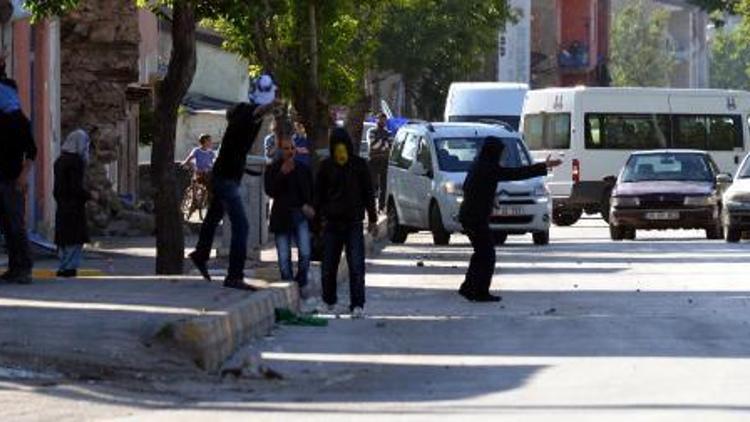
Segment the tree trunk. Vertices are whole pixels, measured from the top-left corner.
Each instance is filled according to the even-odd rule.
[[[180,105],[192,82],[196,68],[196,21],[193,7],[188,0],[174,1],[172,27],[172,51],[167,73],[164,80],[158,85],[156,99],[156,133],[151,156],[152,182],[155,187],[156,241],[157,256],[156,261],[156,274],[183,274],[184,247],[183,218],[180,212],[180,191],[178,193],[175,160],[175,143],[177,119]]]
[[[352,137],[355,154],[360,155],[360,150],[364,126],[364,120],[366,116],[370,102],[369,96],[364,91],[359,100],[350,108],[345,126],[351,137]]]

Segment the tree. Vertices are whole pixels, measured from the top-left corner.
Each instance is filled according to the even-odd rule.
[[[499,30],[514,16],[506,0],[407,0],[390,2],[383,17],[386,23],[379,35],[379,48],[376,54],[377,65],[380,69],[394,71],[402,76],[408,97],[415,101],[419,117],[430,119],[439,117],[442,113],[449,86],[454,81],[472,79],[482,65],[487,52],[496,50]]]
[[[156,244],[157,256],[155,269],[157,274],[179,274],[183,273],[184,249],[184,236],[179,204],[179,194],[177,190],[175,160],[175,142],[177,118],[179,107],[192,82],[196,67],[196,45],[195,40],[197,23],[200,19],[210,17],[214,18],[236,12],[235,6],[246,1],[218,0],[162,0],[158,1],[136,0],[139,6],[148,7],[172,22],[172,51],[166,75],[156,88],[156,134],[152,148],[151,163],[152,167],[152,182],[155,187]],[[36,18],[54,15],[62,15],[78,6],[81,0],[27,0],[26,5]],[[164,12],[162,7],[171,7],[171,12]]]
[[[616,12],[611,33],[611,72],[614,86],[668,86],[672,70],[675,65],[675,56],[668,46],[667,28],[669,13],[666,9],[659,7],[652,7],[644,0],[632,0]]]
[[[741,30],[735,30],[722,29],[716,32],[711,44],[710,71],[709,70],[711,88],[730,89],[741,89],[745,90],[750,89],[750,47]]]
[[[292,104],[300,119],[305,125],[314,144],[320,146],[325,144],[331,120],[329,105],[356,104],[364,94],[363,76],[371,64],[375,47],[374,34],[379,28],[380,23],[378,11],[384,2],[373,0],[358,1],[342,0],[269,0],[262,2],[247,2],[235,13],[213,22],[213,26],[225,37],[227,48],[242,55],[261,67],[254,71],[266,71],[272,73],[279,84],[283,95],[292,100]]]

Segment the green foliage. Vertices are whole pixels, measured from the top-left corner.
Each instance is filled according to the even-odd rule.
[[[330,0],[317,3],[317,50],[313,51],[310,45],[310,23],[308,11],[309,0],[270,0],[265,2],[248,2],[237,6],[236,12],[210,23],[226,38],[225,47],[249,59],[251,63],[260,63],[264,70],[273,73],[284,95],[289,98],[301,97],[300,93],[307,90],[310,83],[310,64],[313,54],[318,54],[320,92],[330,104],[347,104],[353,102],[361,95],[365,70],[371,63],[371,59],[376,46],[373,33],[379,26],[376,13],[382,3],[372,0],[355,2],[347,0]]]
[[[675,65],[674,52],[668,48],[667,28],[669,16],[669,12],[662,8],[649,6],[645,0],[632,0],[616,12],[612,26],[611,39],[611,72],[614,86],[668,86],[671,73]]]
[[[376,55],[378,66],[384,70],[391,70],[402,75],[409,94],[415,101],[420,117],[435,118],[441,114],[448,88],[453,81],[468,80],[477,72],[488,52],[496,50],[498,32],[513,15],[505,0],[404,0],[390,2],[385,15],[385,24],[379,36],[380,46]]]
[[[741,30],[721,30],[716,33],[711,45],[710,76],[710,85],[712,88],[733,89],[741,89],[746,90],[750,89],[750,77],[748,72],[750,69],[750,45]]]

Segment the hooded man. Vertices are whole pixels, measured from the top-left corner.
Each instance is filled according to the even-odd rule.
[[[245,173],[246,158],[261,128],[264,114],[272,109],[275,104],[275,86],[272,90],[254,91],[250,98],[253,103],[240,103],[227,112],[228,123],[217,158],[213,166],[211,184],[211,202],[201,227],[198,242],[194,251],[188,255],[205,279],[211,280],[207,266],[216,229],[226,213],[229,217],[231,224],[231,241],[228,273],[224,281],[224,287],[242,290],[254,290],[244,282],[244,265],[247,254],[247,240],[249,228],[239,188],[242,177]]]
[[[372,185],[366,161],[354,154],[351,138],[344,128],[336,128],[331,133],[329,141],[330,147],[330,156],[321,163],[316,179],[315,192],[315,210],[324,223],[324,255],[322,263],[322,286],[325,311],[333,312],[337,301],[337,273],[342,251],[345,247],[349,271],[350,291],[350,311],[353,318],[360,318],[364,316],[365,293],[365,255],[363,225],[363,219],[367,214],[368,222],[368,231],[375,234],[377,219]]]
[[[458,292],[469,301],[482,302],[500,302],[500,297],[490,294],[489,290],[494,272],[496,259],[494,240],[489,225],[490,216],[493,208],[498,182],[520,180],[547,175],[547,169],[561,165],[561,160],[553,160],[548,157],[546,162],[518,168],[506,168],[501,166],[501,157],[505,146],[501,138],[487,137],[477,158],[468,173],[463,185],[464,199],[459,212],[459,219],[474,249],[465,279]]]
[[[31,282],[32,262],[25,224],[25,196],[27,188],[28,173],[38,152],[32,135],[31,124],[27,117],[23,114],[15,82],[5,76],[5,58],[3,54],[0,58],[0,133],[2,137],[0,143],[0,225],[5,236],[9,259],[7,272],[0,276],[3,281],[12,283],[27,284]]]

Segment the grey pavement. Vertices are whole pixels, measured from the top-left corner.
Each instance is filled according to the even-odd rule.
[[[493,285],[504,300],[498,304],[465,303],[455,292],[465,271],[470,250],[466,239],[458,236],[450,247],[433,247],[427,234],[414,235],[406,245],[387,247],[380,256],[369,260],[367,320],[331,319],[329,327],[279,327],[272,337],[253,343],[245,351],[254,364],[272,368],[283,376],[282,381],[250,377],[164,385],[149,383],[126,388],[116,383],[91,385],[67,382],[41,387],[39,377],[24,381],[15,376],[0,383],[0,409],[19,420],[77,419],[152,421],[244,420],[325,421],[373,420],[404,421],[464,420],[699,421],[749,420],[750,416],[750,290],[748,283],[750,245],[705,240],[700,231],[640,233],[636,242],[611,243],[604,223],[587,219],[572,228],[554,228],[550,247],[534,247],[526,237],[511,238],[508,245],[498,249],[499,261]],[[54,411],[32,413],[28,407],[35,402],[53,405]]]

